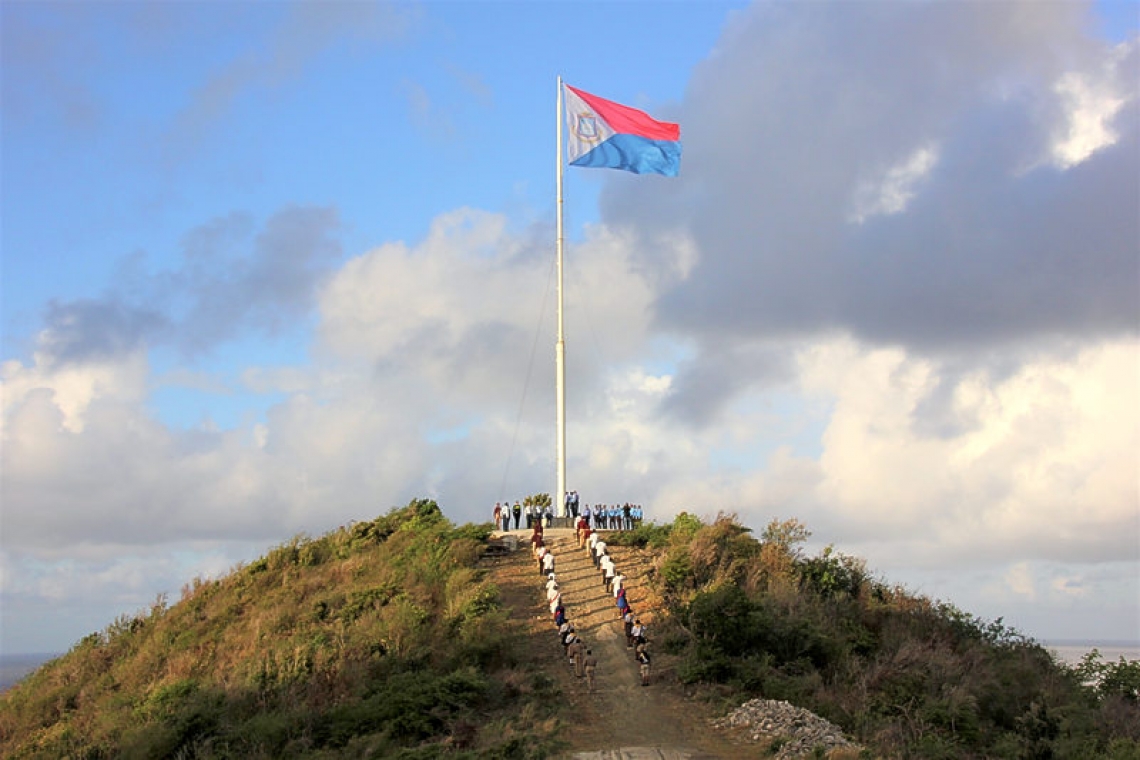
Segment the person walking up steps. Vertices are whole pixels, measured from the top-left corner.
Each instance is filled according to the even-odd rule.
[[[576,637],[567,648],[567,654],[573,667],[576,677],[584,677],[584,668],[585,646],[580,637]]]
[[[573,662],[573,674],[579,678],[586,676],[586,643],[579,638],[566,650]]]
[[[613,593],[613,580],[616,576],[616,568],[610,556],[607,554],[604,555],[601,563],[601,567],[603,575],[603,582],[607,593]]]
[[[650,682],[650,665],[651,659],[647,648],[644,644],[640,644],[636,651],[636,658],[639,664],[639,668],[641,677],[641,686],[648,686]]]
[[[584,669],[587,685],[588,692],[593,693],[595,685],[595,677],[597,666],[597,658],[593,655],[591,650],[587,648],[584,660]]]

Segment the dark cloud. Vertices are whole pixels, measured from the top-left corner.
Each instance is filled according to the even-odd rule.
[[[697,427],[703,427],[717,422],[732,398],[752,387],[777,384],[791,379],[793,374],[792,357],[786,347],[727,342],[707,345],[699,355],[679,365],[673,379],[671,391],[662,404],[662,411],[677,421]]]
[[[110,292],[102,298],[50,303],[40,347],[54,360],[68,362],[120,356],[140,348],[169,345],[189,355],[207,352],[219,343],[252,331],[272,336],[290,328],[312,310],[317,289],[341,258],[341,248],[334,235],[340,224],[335,209],[293,206],[275,214],[255,236],[252,220],[238,213],[219,218],[186,234],[178,267],[152,274],[145,270],[145,261],[138,255],[127,257]]]
[[[892,4],[797,10],[760,8],[697,77],[681,114],[686,144],[685,171],[678,183],[650,183],[607,193],[607,213],[613,221],[647,225],[680,219],[697,240],[702,260],[691,276],[661,300],[661,318],[670,327],[705,332],[801,334],[839,327],[873,340],[926,348],[945,342],[1006,340],[1037,331],[1119,330],[1134,324],[1138,193],[1136,107],[1121,110],[1115,121],[1121,140],[1065,172],[1046,166],[1028,169],[1030,159],[1045,157],[1052,127],[1036,120],[1064,61],[1021,62],[990,48],[1010,44],[984,25],[953,22],[944,27],[929,17],[937,7]],[[938,146],[938,161],[903,214],[872,216],[862,225],[850,221],[851,200],[868,167],[887,168],[928,143]],[[990,94],[1007,79],[1018,83],[1011,99]],[[923,39],[932,27],[942,30],[937,41]],[[1001,10],[981,5],[972,12]]]
[[[603,216],[614,226],[691,235],[701,256],[691,274],[663,294],[656,305],[659,327],[695,338],[702,360],[717,363],[691,373],[692,395],[710,408],[742,383],[720,378],[734,371],[729,341],[799,340],[834,332],[935,357],[1055,338],[1109,337],[1135,333],[1140,315],[1140,160],[1140,116],[1134,94],[1139,65],[1135,45],[1113,71],[1111,50],[1086,34],[1089,6],[1078,4],[762,3],[737,16],[715,54],[697,70],[680,109],[658,114],[681,121],[685,155],[680,179],[616,178],[603,193]],[[1108,124],[1119,138],[1068,169],[1054,167],[1052,148],[1069,129],[1069,104],[1056,84],[1071,71],[1131,99]],[[878,192],[915,158],[925,159],[891,194]],[[656,253],[647,243],[639,255],[649,263]]]
[[[48,305],[45,317],[45,329],[40,338],[40,348],[56,361],[65,363],[95,361],[126,355],[158,339],[170,325],[165,316],[155,311],[112,300],[81,299],[64,303],[53,301]]]

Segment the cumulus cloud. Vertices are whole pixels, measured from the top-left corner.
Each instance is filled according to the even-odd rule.
[[[1136,41],[1114,48],[1083,34],[1084,5],[1001,3],[961,7],[936,4],[818,4],[800,7],[762,2],[734,16],[716,53],[697,68],[683,102],[666,114],[684,124],[685,170],[677,182],[613,182],[602,197],[606,223],[641,230],[678,229],[691,236],[700,257],[690,276],[662,292],[655,306],[660,326],[692,339],[702,376],[731,374],[736,352],[725,350],[726,336],[736,343],[759,336],[800,338],[839,329],[867,342],[933,354],[1003,348],[1058,337],[1117,336],[1136,333],[1140,126],[1134,85],[1139,68]],[[688,394],[684,378],[675,388],[688,405],[715,408],[739,389],[739,383]],[[694,420],[711,419],[700,407],[688,409]],[[653,248],[644,245],[639,254],[650,261]]]

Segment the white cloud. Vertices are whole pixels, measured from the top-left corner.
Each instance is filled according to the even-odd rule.
[[[38,391],[50,393],[52,404],[60,416],[60,426],[72,434],[82,433],[86,423],[86,413],[93,402],[100,399],[119,399],[134,403],[145,396],[148,369],[146,353],[139,351],[127,357],[116,357],[112,360],[92,361],[81,364],[55,364],[42,353],[36,352],[30,367],[17,360],[5,361],[0,368],[0,383],[4,392],[0,395],[0,433],[9,419],[10,413],[32,393]]]
[[[887,168],[880,176],[864,182],[856,187],[852,211],[848,218],[859,225],[873,215],[890,215],[902,212],[915,194],[919,184],[934,168],[938,160],[938,147],[929,145],[918,148],[900,162]]]
[[[1073,71],[1064,73],[1053,86],[1064,107],[1065,121],[1051,149],[1053,162],[1060,168],[1069,168],[1085,160],[1095,152],[1116,142],[1120,136],[1113,124],[1113,119],[1125,104],[1136,97],[1135,90],[1134,68],[1129,62],[1129,56],[1135,54],[1136,43],[1122,43],[1116,47],[1100,71],[1090,73]]]

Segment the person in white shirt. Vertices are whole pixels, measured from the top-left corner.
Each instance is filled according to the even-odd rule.
[[[614,576],[612,583],[612,591],[615,597],[615,599],[624,584],[625,576],[619,573]]]
[[[601,565],[601,570],[603,577],[603,583],[607,592],[612,592],[611,588],[613,579],[616,575],[616,567],[608,554],[602,556]]]
[[[605,553],[607,546],[604,540],[600,539],[594,544],[594,561],[595,567],[599,566],[601,556]]]

